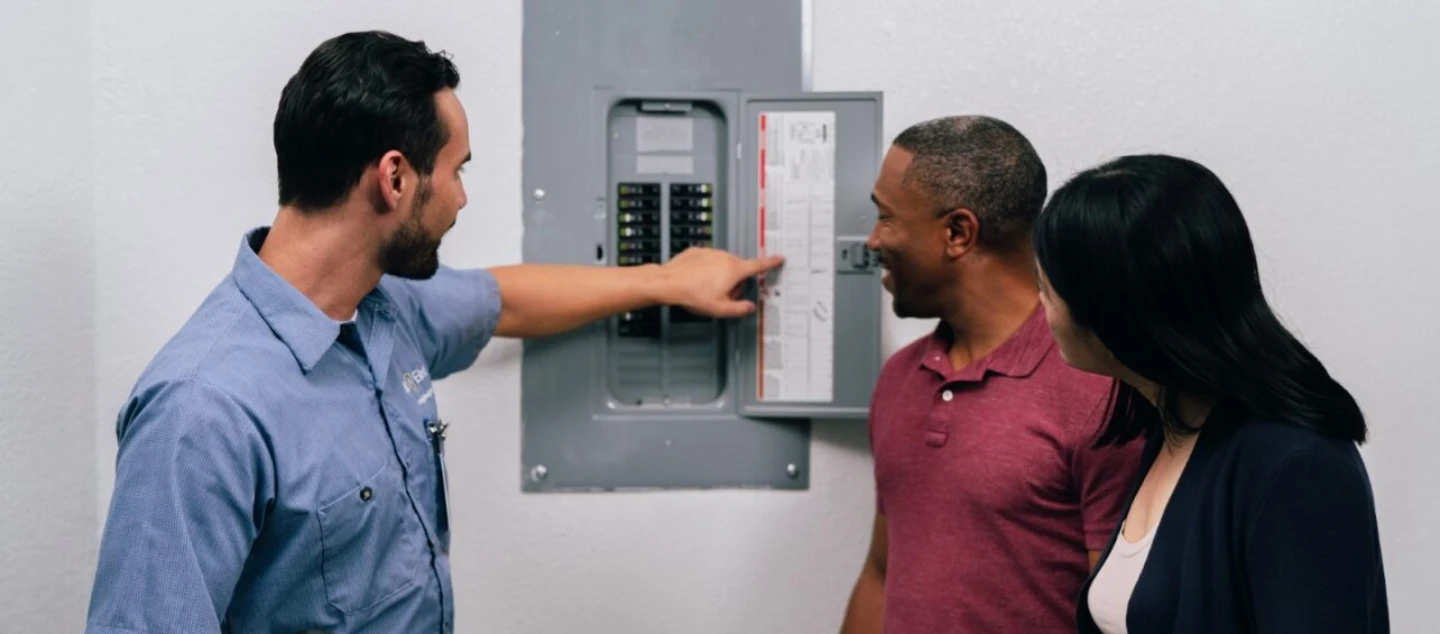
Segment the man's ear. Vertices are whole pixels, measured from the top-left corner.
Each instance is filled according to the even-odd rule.
[[[948,212],[943,218],[946,230],[946,253],[952,257],[959,257],[974,249],[978,244],[981,227],[978,217],[973,211],[965,208],[957,208]]]
[[[401,198],[408,192],[408,184],[405,174],[409,163],[399,151],[391,150],[383,155],[378,164],[377,177],[380,196],[384,211],[398,209]]]

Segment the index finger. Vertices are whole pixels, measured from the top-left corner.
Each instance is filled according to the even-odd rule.
[[[784,258],[780,255],[768,255],[744,261],[745,263],[746,277],[758,275],[770,271],[779,267],[784,263]]]

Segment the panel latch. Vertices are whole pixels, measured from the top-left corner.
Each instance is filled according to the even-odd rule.
[[[879,253],[866,247],[866,238],[852,238],[841,238],[837,240],[837,252],[836,273],[871,273],[880,266]]]

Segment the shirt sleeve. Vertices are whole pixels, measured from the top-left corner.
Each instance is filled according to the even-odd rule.
[[[1138,475],[1144,442],[1132,441],[1122,446],[1094,447],[1105,423],[1106,406],[1109,401],[1108,390],[1104,390],[1100,399],[1071,429],[1071,462],[1072,476],[1080,501],[1085,545],[1089,551],[1103,551],[1121,520],[1120,515],[1128,501],[1128,495]]]
[[[239,404],[212,386],[190,380],[164,384],[141,392],[127,406],[118,425],[119,447],[114,491],[103,533],[87,621],[89,634],[134,633],[218,633],[273,491],[273,468],[268,449],[252,419]]]
[[[498,323],[502,306],[498,283],[490,271],[483,269],[459,270],[443,266],[429,280],[409,280],[387,277],[383,282],[386,292],[400,307],[407,322],[411,327],[427,360],[430,373],[435,380],[468,368],[493,336]]]
[[[1386,622],[1382,564],[1371,492],[1363,469],[1333,453],[1308,451],[1287,458],[1265,503],[1254,517],[1242,555],[1249,582],[1255,625],[1253,631],[1262,634],[1325,632],[1374,633],[1373,624]]]

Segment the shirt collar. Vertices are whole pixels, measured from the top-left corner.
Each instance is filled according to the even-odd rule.
[[[234,263],[232,276],[241,293],[247,298],[277,337],[287,346],[305,373],[311,371],[339,336],[342,323],[327,316],[307,297],[262,261],[257,254],[269,232],[269,227],[259,227],[245,234]],[[384,302],[383,295],[377,291],[370,294],[357,310],[356,317],[373,302]]]
[[[1054,345],[1042,307],[1038,305],[1017,331],[991,353],[958,370],[953,368],[949,359],[949,351],[952,339],[949,327],[942,323],[938,325],[926,344],[925,352],[921,357],[921,366],[951,380],[979,381],[991,372],[1010,377],[1023,378],[1033,373]]]

